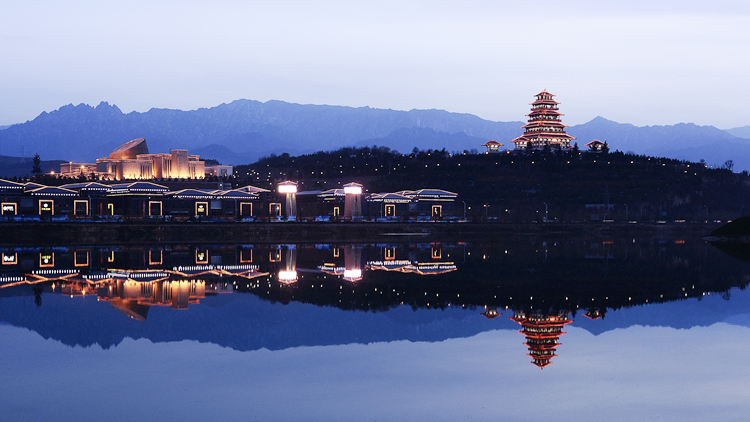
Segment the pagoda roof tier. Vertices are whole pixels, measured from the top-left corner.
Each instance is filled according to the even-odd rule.
[[[522,334],[528,339],[548,339],[553,338],[557,339],[562,335],[567,333],[563,331],[552,332],[546,333],[535,333],[522,330],[518,332]]]
[[[540,138],[554,138],[559,139],[572,140],[577,139],[565,133],[539,132],[528,132],[510,142],[514,142],[517,140],[521,141],[525,141],[532,140]],[[519,139],[523,137],[525,139]]]
[[[537,127],[556,127],[565,128],[570,127],[563,124],[559,121],[534,120],[523,126],[521,126],[522,129],[526,128]]]
[[[546,92],[546,89],[541,92],[535,95],[535,97],[539,97],[546,96],[553,97],[557,95],[553,94],[552,94],[547,91]]]
[[[572,139],[577,139],[571,136],[564,132],[556,132],[538,131],[534,132],[528,131],[523,134],[524,137],[531,138],[537,138],[544,137],[549,138]]]
[[[562,343],[555,343],[550,345],[538,344],[526,342],[523,344],[530,348],[536,350],[553,350]]]
[[[554,105],[559,105],[560,103],[551,99],[542,99],[540,98],[531,103],[528,104],[533,105],[539,105],[543,104]]]
[[[559,112],[559,110],[555,109],[537,108],[539,109],[533,109],[532,108],[531,113],[525,115],[527,116],[540,115],[546,115],[563,116],[564,114]]]

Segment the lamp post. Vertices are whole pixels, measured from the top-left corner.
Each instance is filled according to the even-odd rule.
[[[545,202],[542,203],[545,205],[545,213],[544,222],[548,222],[548,204]]]
[[[466,220],[466,205],[465,201],[461,201],[463,204],[463,219]]]

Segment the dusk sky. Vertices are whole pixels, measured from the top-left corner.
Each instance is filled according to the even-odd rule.
[[[599,115],[619,122],[640,125],[664,125],[685,122],[728,128],[750,125],[750,119],[738,102],[750,96],[750,2],[740,0],[603,2],[590,0],[558,1],[390,1],[371,2],[331,1],[141,1],[0,1],[0,55],[0,125],[20,123],[67,104],[110,102],[126,112],[155,108],[196,109],[241,99],[399,109],[442,109],[499,121],[524,121],[533,95],[545,88],[558,96],[566,125],[582,124]]]

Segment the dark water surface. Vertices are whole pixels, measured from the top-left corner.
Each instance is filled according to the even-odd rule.
[[[486,243],[415,243],[287,245],[258,244],[102,247],[1,248],[0,291],[0,420],[483,420],[746,420],[750,410],[750,365],[744,357],[750,346],[750,266],[734,248],[716,247],[694,236],[649,238],[508,238]]]

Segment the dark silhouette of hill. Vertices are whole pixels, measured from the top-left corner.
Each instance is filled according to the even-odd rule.
[[[30,177],[32,168],[32,158],[28,157],[14,157],[0,156],[0,177],[8,179],[15,177]],[[60,160],[43,160],[39,163],[43,172],[48,173],[52,171],[58,172],[60,168],[60,164],[65,161]]]
[[[750,180],[746,172],[734,173],[726,169],[711,169],[699,163],[615,152],[604,153],[536,151],[528,153],[500,154],[450,154],[443,150],[424,150],[405,154],[395,153],[387,147],[361,147],[297,156],[284,155],[266,158],[247,166],[237,166],[235,183],[239,186],[250,185],[273,189],[276,183],[286,180],[297,180],[302,190],[326,190],[354,181],[363,184],[369,192],[392,192],[430,188],[438,188],[457,193],[467,205],[466,216],[478,220],[490,218],[505,222],[542,222],[546,208],[550,220],[568,222],[589,220],[592,214],[602,213],[589,211],[586,204],[610,204],[609,217],[617,221],[689,220],[694,221],[733,219],[750,211]]]

